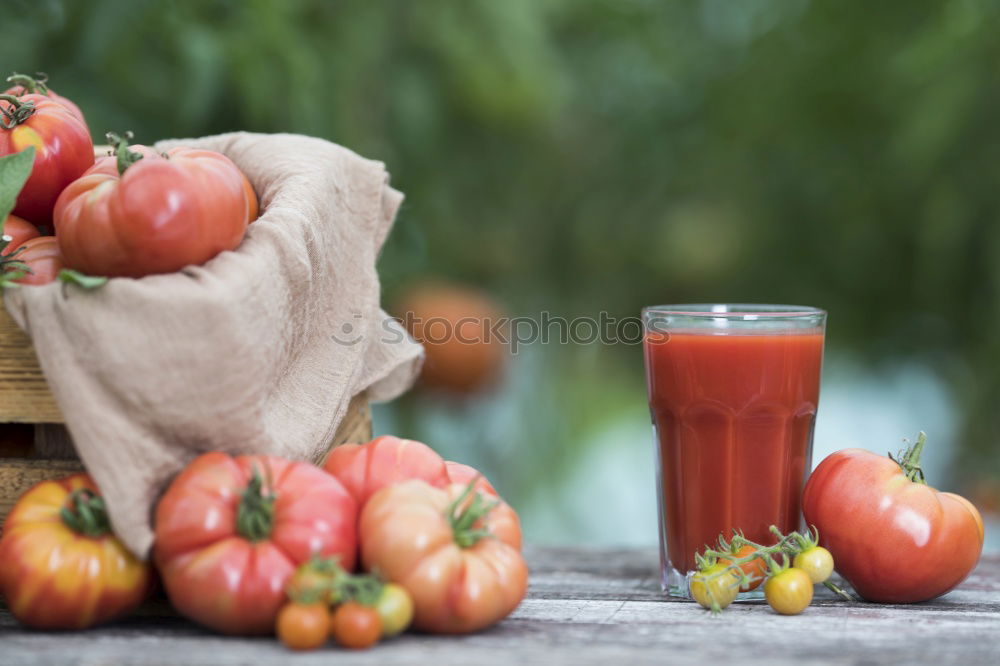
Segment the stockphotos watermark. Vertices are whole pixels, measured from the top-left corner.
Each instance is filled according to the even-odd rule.
[[[406,338],[403,330],[418,331],[420,340],[428,346],[456,342],[462,344],[503,344],[515,355],[524,345],[539,344],[570,344],[637,345],[643,341],[643,324],[639,317],[618,318],[602,311],[595,317],[577,317],[570,319],[544,311],[535,316],[502,317],[492,318],[467,317],[455,320],[442,317],[421,318],[409,312],[399,319],[384,319],[371,333],[367,333],[360,313],[353,314],[353,322],[345,322],[331,337],[340,345],[352,346],[364,341],[369,334],[376,335],[382,344],[399,344]]]

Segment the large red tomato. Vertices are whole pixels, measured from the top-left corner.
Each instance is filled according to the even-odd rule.
[[[47,77],[43,74],[38,74],[37,78],[15,73],[7,78],[7,82],[13,85],[3,93],[8,95],[21,96],[27,94],[41,94],[47,96],[67,108],[71,113],[79,118],[81,122],[85,122],[82,112],[78,106],[68,98],[56,94],[47,84]]]
[[[171,484],[156,509],[154,556],[171,602],[178,611],[201,624],[225,633],[245,635],[272,633],[279,610],[286,600],[285,587],[297,567],[316,555],[337,557],[341,565],[350,571],[355,565],[357,542],[357,503],[338,480],[312,465],[263,456],[230,457],[221,453],[208,453],[194,460]]]
[[[958,495],[938,491],[924,483],[918,462],[925,438],[922,433],[916,445],[898,461],[860,449],[846,449],[830,455],[813,472],[806,485],[803,498],[803,511],[807,522],[818,528],[822,544],[832,553],[838,571],[866,600],[889,603],[909,603],[927,600],[946,593],[965,579],[979,560],[984,538],[983,520],[973,505]]]
[[[152,567],[134,558],[111,532],[104,504],[93,481],[84,473],[54,481],[45,481],[34,486],[21,497],[5,521],[0,546],[0,589],[13,615],[26,626],[42,629],[79,629],[106,622],[129,612],[141,602],[150,588],[152,577]]]
[[[444,460],[423,442],[384,435],[364,444],[346,444],[336,447],[330,452],[323,468],[339,479],[357,500],[360,507],[376,492],[384,487],[409,479],[420,479],[436,487],[445,487],[449,482],[448,472]]]
[[[242,241],[248,225],[257,215],[257,199],[245,176],[226,156],[213,151],[181,147],[173,148],[164,155],[146,146],[128,146],[121,141],[117,157],[103,157],[80,178],[67,187],[56,204],[55,219],[56,232],[66,265],[89,275],[140,277],[152,274],[173,272],[190,265],[202,264],[223,251],[235,249]]]
[[[94,162],[93,144],[86,124],[62,104],[45,95],[28,94],[22,96],[0,95],[0,156],[17,153],[33,145],[36,152],[31,174],[20,192],[13,213],[36,224],[49,224],[56,201],[63,189],[87,170]]]
[[[21,284],[36,285],[47,284],[55,280],[64,266],[57,240],[54,236],[41,236],[29,239],[14,249],[17,253],[12,257],[13,261],[26,265],[30,271],[14,281]],[[20,266],[16,264],[6,264],[3,269],[14,271],[20,270]]]
[[[517,515],[508,505],[494,498],[485,498],[469,487],[456,484],[443,488],[435,488],[422,481],[412,480],[384,488],[372,496],[362,511],[360,525],[363,564],[369,570],[376,570],[387,579],[404,587],[412,596],[414,604],[414,628],[437,633],[462,633],[480,630],[501,620],[517,607],[527,590],[528,570],[520,551],[521,531]]]
[[[0,256],[7,256],[23,243],[31,238],[39,237],[40,231],[32,224],[14,215],[9,215],[4,222],[0,236],[5,236],[11,238],[10,242],[0,248]]]

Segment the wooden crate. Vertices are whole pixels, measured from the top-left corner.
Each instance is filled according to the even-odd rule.
[[[13,505],[23,492],[38,482],[82,471],[83,467],[76,455],[58,407],[48,388],[30,340],[7,313],[0,297],[0,429],[5,429],[6,436],[0,436],[0,525]],[[329,448],[347,442],[363,442],[371,439],[371,418],[367,399],[363,394],[353,398]],[[315,463],[322,464],[328,450]]]

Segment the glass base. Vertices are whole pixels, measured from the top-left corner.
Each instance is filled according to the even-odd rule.
[[[693,571],[683,574],[669,565],[662,567],[661,584],[661,589],[671,597],[687,599],[693,599],[690,590],[690,580],[694,573]],[[754,590],[737,593],[736,601],[764,600],[763,585]]]

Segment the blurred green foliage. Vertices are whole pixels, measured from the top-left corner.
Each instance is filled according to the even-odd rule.
[[[645,304],[693,301],[804,302],[831,310],[830,344],[874,363],[915,355],[949,380],[964,411],[962,443],[971,451],[990,455],[993,474],[1000,474],[1000,260],[1000,38],[1000,3],[993,0],[914,0],[906,2],[775,0],[388,0],[191,0],[4,0],[0,61],[5,69],[48,72],[55,90],[80,102],[95,133],[132,128],[142,141],[236,130],[301,132],[324,137],[386,162],[408,199],[381,266],[389,293],[416,275],[430,272],[479,284],[501,296],[516,314],[546,309],[568,316],[598,312],[632,316]],[[621,351],[630,372],[641,382],[634,349]],[[966,455],[971,470],[987,467]]]

